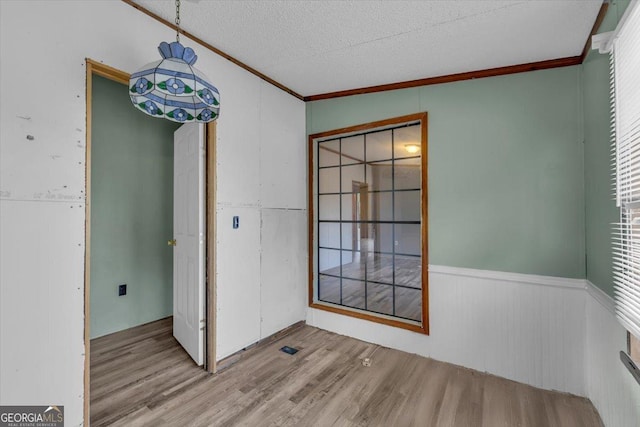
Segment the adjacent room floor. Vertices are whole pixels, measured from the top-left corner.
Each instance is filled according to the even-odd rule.
[[[303,426],[528,426],[590,427],[602,425],[599,415],[588,399],[567,394],[547,391],[453,365],[364,342],[308,326],[301,327],[286,336],[247,351],[236,362],[216,375],[209,375],[195,365],[172,336],[171,317],[91,341],[91,426],[130,425]],[[285,345],[300,349],[294,356],[278,350]],[[363,366],[363,358],[371,358],[371,367]]]
[[[368,257],[364,255],[362,260],[351,262],[319,272],[319,299],[322,301],[394,316],[410,320],[420,321],[422,317],[421,302],[422,268],[420,256],[384,255],[371,253]]]

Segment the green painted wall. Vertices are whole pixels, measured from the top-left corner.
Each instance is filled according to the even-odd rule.
[[[587,279],[613,297],[612,255],[611,244],[611,224],[619,220],[619,212],[613,200],[610,151],[609,67],[609,57],[592,50],[583,64],[584,125],[585,143],[585,186]],[[614,29],[629,3],[629,0],[618,0],[611,3],[599,32],[610,31]]]
[[[91,180],[91,274],[90,291],[91,337],[97,337],[172,315],[172,249],[165,243],[172,238],[173,222],[173,132],[180,126],[175,123],[150,117],[134,109],[129,99],[126,86],[100,77],[93,77],[92,115]],[[128,284],[127,296],[118,297],[118,284]]]
[[[423,111],[429,112],[429,240],[430,264],[577,278],[585,278],[583,136],[581,86],[581,66],[518,74],[312,102],[307,104],[307,132],[312,133]]]

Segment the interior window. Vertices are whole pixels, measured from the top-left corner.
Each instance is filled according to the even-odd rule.
[[[426,331],[426,239],[427,234],[425,218],[427,198],[423,184],[426,180],[426,121],[426,113],[417,120],[401,120],[381,126],[360,126],[358,131],[341,130],[318,137],[313,134],[310,138],[311,148],[315,154],[312,174],[315,200],[311,201],[314,208],[314,272],[312,305],[336,309],[345,314],[365,313],[380,321],[390,320]]]

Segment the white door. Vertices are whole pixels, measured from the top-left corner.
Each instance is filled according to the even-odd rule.
[[[184,124],[174,134],[174,230],[173,277],[173,335],[198,365],[202,365],[204,358],[204,331],[205,327],[204,306],[205,263],[204,254],[205,235],[204,172],[204,124]]]

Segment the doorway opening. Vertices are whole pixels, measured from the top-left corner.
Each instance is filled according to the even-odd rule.
[[[368,219],[368,209],[369,203],[368,198],[369,190],[368,183],[352,180],[352,187],[352,258],[353,262],[359,262],[366,261],[363,257],[363,252],[369,251],[368,246],[368,227],[362,226],[361,221]]]
[[[216,372],[215,341],[215,156],[216,122],[205,125],[191,124],[183,125],[172,134],[178,125],[150,118],[156,121],[163,132],[168,132],[169,144],[159,156],[145,156],[145,152],[137,152],[137,161],[147,163],[147,171],[165,170],[163,183],[145,184],[134,179],[126,180],[118,176],[119,190],[125,192],[128,185],[138,186],[138,195],[150,195],[158,209],[150,208],[145,200],[134,200],[134,206],[127,208],[139,216],[129,230],[118,230],[126,242],[119,242],[117,237],[106,242],[107,251],[102,250],[101,263],[105,252],[121,257],[126,250],[137,255],[129,257],[131,265],[149,263],[148,270],[163,277],[151,277],[145,286],[160,301],[170,305],[168,309],[174,320],[158,320],[158,314],[150,314],[149,327],[170,328],[177,340],[191,357],[205,372]],[[88,59],[86,63],[86,164],[85,277],[85,320],[84,419],[88,424],[90,417],[91,330],[92,280],[98,282],[91,269],[92,257],[92,232],[98,256],[99,250],[95,237],[108,236],[108,230],[101,230],[97,222],[92,220],[92,209],[95,218],[112,208],[107,199],[95,204],[92,198],[92,139],[94,127],[102,118],[94,112],[94,95],[98,94],[98,84],[117,84],[116,90],[126,94],[129,78],[127,73]],[[162,254],[152,261],[136,256],[150,250],[117,247],[126,244],[137,246],[144,239],[130,236],[143,229],[151,222],[161,224],[145,235],[153,240],[150,252]],[[118,283],[118,271],[113,271],[113,298],[124,292],[136,292],[135,284],[127,289],[127,283]],[[130,330],[120,322],[94,334],[103,335],[122,329]],[[104,189],[104,181],[118,172],[102,166],[102,172],[99,178]],[[136,301],[134,310],[145,310],[145,304],[152,304],[144,294]],[[168,280],[168,293],[153,288]],[[125,152],[113,161],[134,161]],[[132,330],[140,331],[142,322],[133,319]],[[162,191],[163,187],[170,196],[165,196],[163,201],[158,200],[164,196],[152,193]],[[126,114],[145,116],[132,108]],[[110,190],[112,199],[119,198],[117,191]],[[135,150],[145,150],[143,144],[136,144]],[[110,309],[96,306],[96,313]],[[166,171],[172,175],[166,183]],[[139,196],[128,195],[129,201]],[[109,123],[115,129],[119,123]]]

